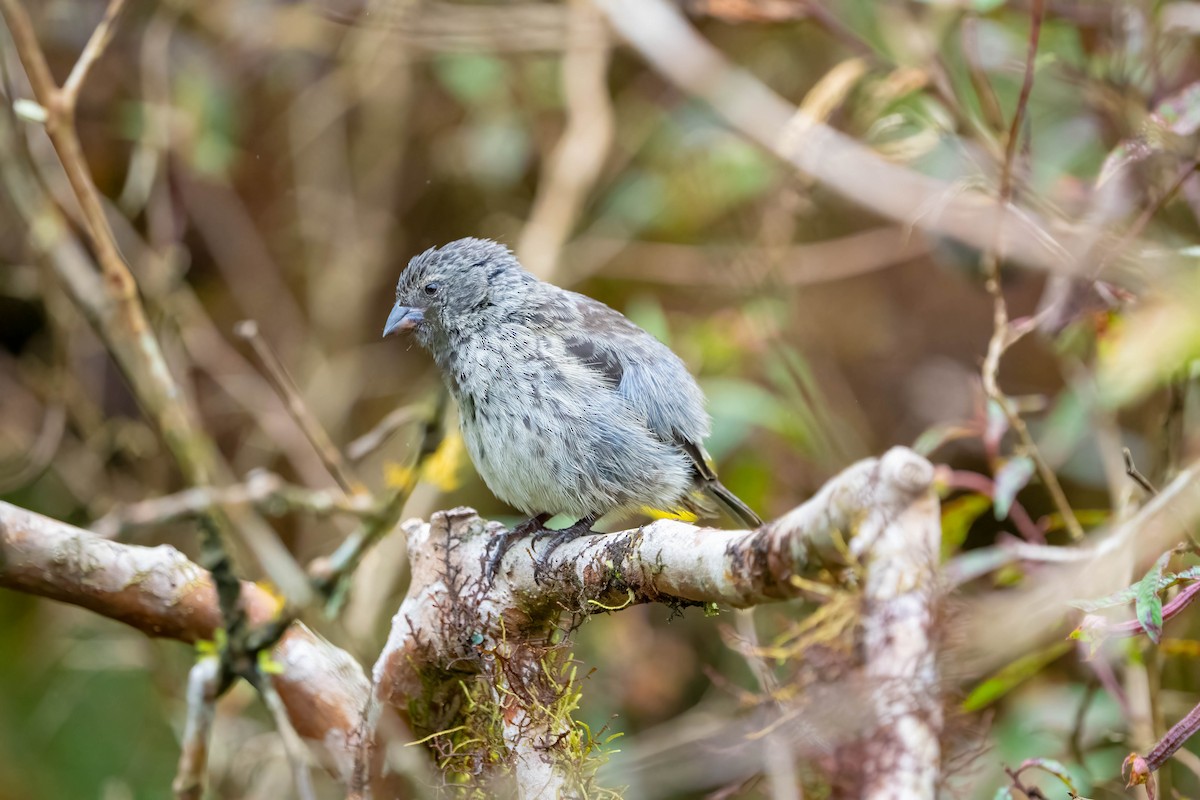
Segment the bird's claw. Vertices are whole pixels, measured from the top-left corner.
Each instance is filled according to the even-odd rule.
[[[483,572],[486,585],[489,589],[493,585],[501,562],[516,540],[515,530],[506,530],[488,540],[483,557]]]
[[[541,514],[533,517],[491,538],[485,548],[483,556],[483,572],[486,586],[489,590],[493,585],[501,563],[506,554],[519,539],[532,535],[536,537],[549,533],[556,533],[543,528],[544,522],[551,516],[547,514]]]
[[[535,561],[534,570],[534,578],[536,583],[541,584],[543,578],[548,571],[550,559],[556,549],[561,546],[580,537],[597,533],[591,529],[591,525],[595,523],[597,517],[584,517],[569,527],[559,530],[543,530],[538,533],[536,538],[550,537],[550,542]]]

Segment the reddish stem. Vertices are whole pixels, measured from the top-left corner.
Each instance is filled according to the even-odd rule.
[[[994,500],[995,494],[995,482],[987,476],[974,472],[951,470],[939,470],[948,488],[977,492]],[[1045,532],[1032,519],[1028,513],[1018,501],[1014,499],[1009,514],[1009,518],[1027,541],[1042,544],[1046,543]]]

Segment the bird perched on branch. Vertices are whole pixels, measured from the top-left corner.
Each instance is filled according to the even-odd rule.
[[[738,521],[757,528],[763,521],[719,481],[702,444],[711,429],[703,394],[681,360],[670,349],[615,310],[595,300],[542,281],[525,270],[506,247],[491,240],[468,238],[430,249],[412,259],[400,277],[383,336],[409,330],[432,355],[459,407],[462,434],[477,471],[495,496],[532,517],[494,541],[488,565],[489,578],[515,539],[532,534],[554,536],[546,554],[564,542],[589,532],[598,518],[610,512],[655,510],[706,517],[716,516],[719,506]],[[578,521],[559,532],[544,529],[545,523],[559,513]]]

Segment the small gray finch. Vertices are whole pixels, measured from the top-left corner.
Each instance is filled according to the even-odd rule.
[[[491,240],[468,238],[430,249],[412,259],[400,277],[383,336],[409,330],[434,359],[458,406],[465,445],[480,476],[495,496],[532,517],[494,541],[487,567],[489,580],[514,540],[534,533],[554,536],[544,556],[566,541],[589,532],[597,519],[608,512],[657,510],[711,518],[722,505],[733,518],[755,528],[763,521],[719,481],[702,444],[711,428],[702,393],[682,361],[670,349],[615,310],[595,300],[542,281],[525,270],[506,247]],[[578,521],[561,531],[546,531],[545,522],[560,513]]]

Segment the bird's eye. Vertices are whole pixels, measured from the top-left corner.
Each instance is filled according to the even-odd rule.
[[[441,285],[439,282],[434,281],[427,284],[423,287],[424,293],[429,296],[433,296],[437,294],[440,289]]]

